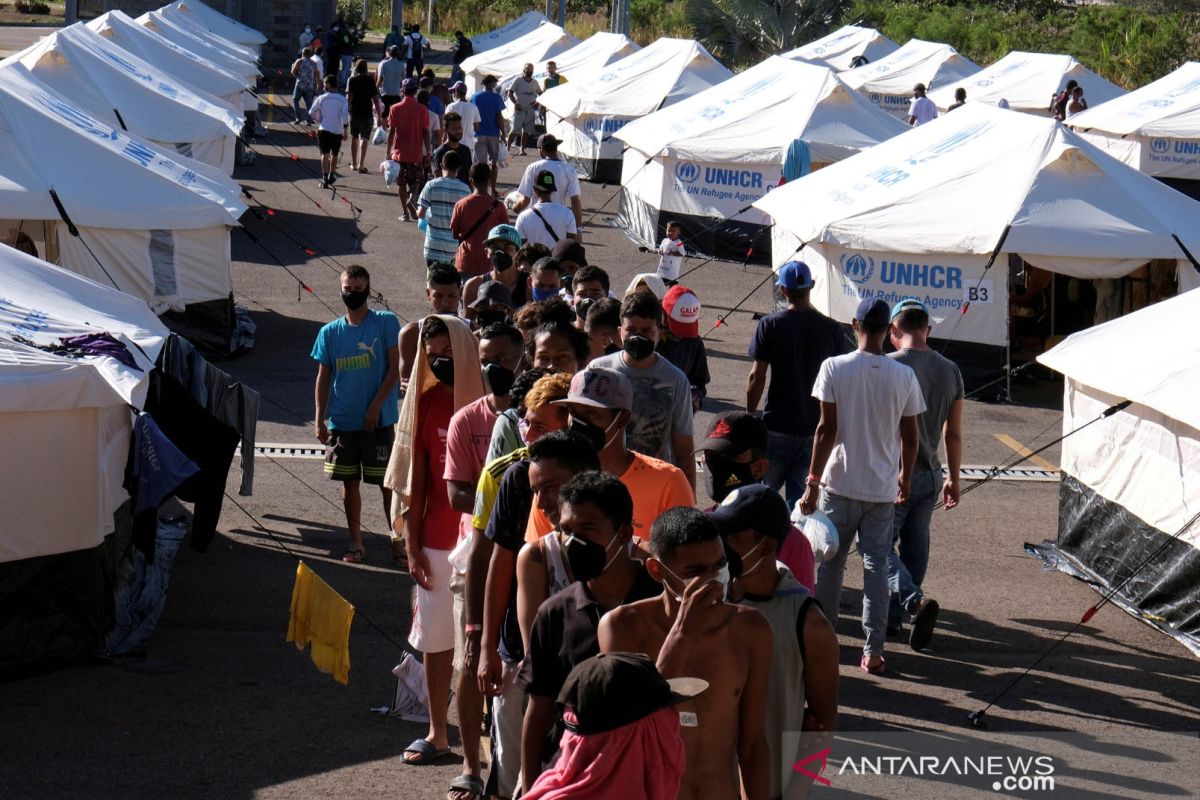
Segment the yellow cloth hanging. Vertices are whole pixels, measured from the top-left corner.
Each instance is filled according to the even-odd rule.
[[[302,650],[311,642],[311,659],[316,667],[344,685],[348,683],[348,673],[350,668],[349,635],[355,608],[312,571],[301,561],[298,565],[291,603],[291,611],[286,641],[294,642],[298,649]]]

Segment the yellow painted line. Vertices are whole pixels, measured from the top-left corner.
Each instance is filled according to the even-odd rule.
[[[1060,468],[1052,464],[1039,456],[1033,455],[1031,451],[1017,440],[1005,434],[996,433],[992,435],[1003,444],[1010,448],[1019,455],[1026,457],[1028,461],[1044,469],[1057,472]]]
[[[268,82],[268,98],[269,102],[267,110],[267,124],[270,124],[274,122],[275,103],[275,85],[273,79]]]

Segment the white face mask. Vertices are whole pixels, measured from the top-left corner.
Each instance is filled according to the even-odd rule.
[[[756,571],[766,558],[766,554],[764,554],[757,559],[752,566],[748,567],[743,566],[742,572],[740,577],[745,577]],[[742,557],[744,566],[744,559],[750,555],[765,544],[767,540],[764,538]]]
[[[722,589],[722,600],[727,596],[730,582],[730,577],[728,565],[724,565],[717,571],[712,579],[721,585]],[[663,584],[664,588],[676,601],[681,603],[683,599],[682,593],[677,594],[664,580]],[[676,574],[662,562],[658,562],[668,574],[685,585],[689,582]]]

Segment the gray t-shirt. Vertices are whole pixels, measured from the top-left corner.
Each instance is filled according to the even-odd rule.
[[[915,372],[926,406],[926,411],[918,416],[919,451],[916,465],[940,473],[939,447],[945,423],[949,415],[952,404],[964,398],[964,385],[961,373],[956,364],[935,351],[906,348],[889,356],[908,366]]]
[[[537,97],[540,92],[540,86],[535,79],[526,79],[522,75],[517,77],[511,85],[511,89],[515,96],[517,104],[521,110],[526,110],[531,108]]]
[[[625,364],[623,351],[594,359],[590,366],[606,367],[622,373],[631,382],[633,393],[633,416],[626,430],[626,439],[628,448],[639,453],[673,463],[672,437],[676,435],[692,436],[693,432],[692,400],[689,381],[684,373],[659,354],[653,366],[645,369],[636,369]]]
[[[402,82],[404,78],[406,65],[401,59],[388,59],[380,63],[379,69],[380,77],[380,94],[390,96],[400,96],[402,92]]]

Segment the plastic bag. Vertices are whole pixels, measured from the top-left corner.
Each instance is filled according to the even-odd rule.
[[[383,126],[376,126],[371,142],[374,145],[383,145],[387,140],[388,132]]]
[[[839,549],[839,535],[836,527],[825,513],[816,509],[811,515],[805,516],[800,511],[799,503],[797,503],[791,517],[793,523],[798,527],[809,542],[816,563],[832,560],[836,556]]]
[[[386,187],[390,188],[395,184],[400,172],[400,167],[399,163],[389,159],[382,161],[379,168],[385,179]]]
[[[511,166],[512,161],[510,152],[505,142],[501,139],[499,146],[497,162],[497,166],[501,168],[506,168]]]

